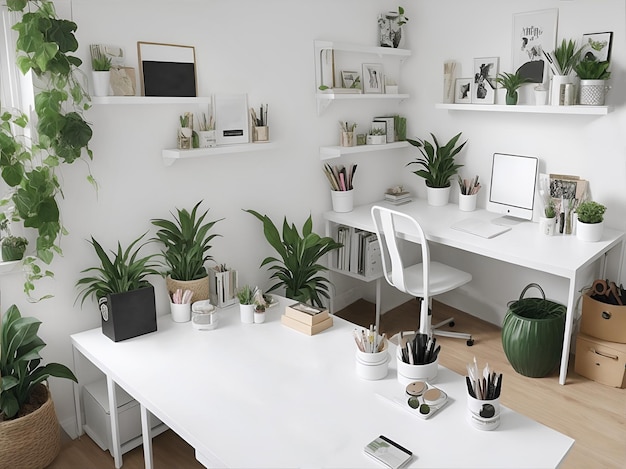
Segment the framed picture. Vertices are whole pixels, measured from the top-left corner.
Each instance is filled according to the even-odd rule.
[[[384,80],[383,73],[383,64],[362,64],[362,84],[364,93],[382,93]]]
[[[612,43],[612,32],[603,32],[601,33],[592,33],[584,34],[582,38],[581,45],[582,49],[581,58],[600,61],[606,61],[610,60],[610,56]]]
[[[359,72],[351,71],[341,71],[342,81],[342,86],[345,88],[350,88],[361,89],[361,80]]]
[[[499,57],[474,58],[474,76],[472,86],[471,102],[479,104],[494,104],[495,100],[496,78],[498,73],[499,61]]]
[[[144,42],[137,42],[138,58],[140,66],[140,79],[142,95],[149,96],[195,97],[197,94],[195,56],[195,48],[190,46]]]
[[[454,103],[472,103],[472,86],[474,79],[472,78],[459,78],[455,80]]]
[[[528,79],[533,83],[543,83],[548,81],[548,67],[542,52],[552,52],[556,45],[558,10],[557,8],[515,14],[513,19],[512,58],[513,70],[518,72],[524,77]]]

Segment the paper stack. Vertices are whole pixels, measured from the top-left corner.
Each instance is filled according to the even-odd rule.
[[[281,318],[281,323],[286,326],[308,335],[314,335],[332,326],[333,322],[332,318],[329,314],[327,309],[314,307],[303,303],[298,302],[286,307],[284,313]]]
[[[385,200],[390,203],[396,205],[400,205],[411,201],[411,193],[407,191],[397,192],[391,192],[387,191],[384,195]]]

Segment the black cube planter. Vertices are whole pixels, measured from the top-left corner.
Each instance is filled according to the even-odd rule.
[[[117,342],[153,332],[157,330],[154,287],[151,286],[128,292],[112,294],[99,300],[99,304],[102,321],[102,332],[113,341]]]

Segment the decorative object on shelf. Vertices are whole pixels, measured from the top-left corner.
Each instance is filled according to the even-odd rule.
[[[246,284],[237,290],[236,295],[240,305],[240,319],[242,323],[249,324],[254,324],[254,312],[255,308],[254,299],[255,288],[251,287],[252,286]]]
[[[198,133],[199,143],[199,148],[210,148],[216,146],[216,141],[215,120],[213,115],[211,113],[208,120],[206,114],[202,113],[201,117],[198,121],[199,129]]]
[[[399,87],[396,82],[392,79],[386,76],[385,77],[385,84],[384,93],[387,94],[398,94],[399,92]]]
[[[540,174],[539,194],[544,198],[544,207],[550,200],[554,203],[557,214],[557,221],[559,233],[564,234],[571,234],[573,221],[572,218],[574,210],[581,201],[585,199],[587,195],[588,181],[581,179],[577,176],[567,175],[559,175],[551,174],[548,176]],[[544,178],[549,177],[549,198],[545,198],[545,183]]]
[[[179,126],[177,139],[178,149],[187,150],[192,148],[193,128],[193,117],[190,113],[186,113],[182,116],[179,116],[179,120],[180,126]]]
[[[81,307],[89,296],[97,299],[102,321],[102,332],[113,341],[117,342],[152,332],[157,330],[154,288],[147,280],[148,275],[162,275],[157,269],[158,265],[152,261],[156,254],[139,257],[139,252],[149,241],[139,243],[145,234],[133,240],[125,250],[118,240],[117,251],[111,251],[111,258],[92,235],[90,242],[99,258],[99,265],[82,270],[85,275],[77,281],[76,286],[80,289],[77,298],[81,298]]]
[[[405,15],[404,7],[399,6],[397,11],[388,11],[379,15],[378,20],[379,44],[382,47],[386,47],[399,48],[403,43],[403,25],[410,20]]]
[[[499,61],[499,57],[487,57],[483,58],[474,58],[474,78],[472,88],[471,102],[477,104],[494,104],[495,100],[496,78],[498,74]]]
[[[92,51],[92,74],[94,89],[94,96],[108,96],[110,93],[111,60],[105,56],[93,56],[93,48]]]
[[[249,143],[249,127],[256,123],[249,121],[248,99],[246,94],[214,94],[214,105],[216,124],[217,144],[234,144]],[[267,116],[262,117],[266,120]]]
[[[195,48],[192,46],[156,43],[137,41],[138,58],[140,66],[140,77],[142,96],[164,96],[193,97],[197,96],[197,82],[195,60]]]
[[[477,175],[473,178],[471,180],[462,178],[459,174],[458,178],[459,190],[459,209],[462,211],[474,211],[476,208],[478,193],[480,189],[479,176]]]
[[[215,224],[223,219],[205,222],[209,209],[200,214],[197,213],[202,200],[193,207],[190,213],[185,209],[176,209],[176,214],[172,213],[173,221],[162,219],[152,219],[151,223],[158,228],[154,241],[160,242],[163,246],[161,253],[162,262],[165,268],[166,284],[170,295],[179,288],[193,291],[192,302],[209,299],[209,280],[205,262],[214,259],[208,253],[212,246],[208,243],[220,234],[208,234]]]
[[[453,60],[448,60],[444,62],[443,72],[444,70],[443,91],[443,103],[455,103],[455,90],[456,70],[457,62]]]
[[[266,103],[265,105],[261,104],[258,117],[254,108],[250,108],[250,117],[252,124],[252,134],[253,132],[252,141],[255,142],[265,142],[269,141],[269,127],[267,126],[268,120],[268,106]]]
[[[78,69],[83,61],[72,54],[79,48],[75,34],[77,23],[58,18],[52,1],[36,1],[10,1],[6,7],[19,19],[12,27],[17,33],[18,66],[23,75],[31,71],[37,76],[40,86],[35,87],[33,124],[30,128],[28,116],[19,111],[3,111],[0,117],[0,151],[2,155],[0,167],[3,180],[10,187],[16,189],[6,193],[1,200],[3,206],[9,204],[16,207],[11,219],[15,222],[27,222],[26,231],[36,230],[36,238],[32,240],[38,248],[24,260],[25,283],[24,290],[30,302],[52,297],[45,294],[38,299],[33,296],[36,280],[55,276],[50,267],[55,255],[62,255],[60,239],[68,230],[63,224],[58,202],[63,196],[63,180],[58,177],[64,164],[71,164],[79,159],[86,164],[94,156],[88,145],[92,137],[92,129],[84,118],[84,112],[89,106],[90,97],[85,88],[82,72]],[[50,107],[50,95],[59,97],[58,105]],[[95,180],[89,172],[87,178],[95,187]],[[35,146],[30,138],[38,133]],[[31,131],[29,138],[24,138],[27,129]]]
[[[397,141],[406,141],[406,128],[407,124],[406,117],[401,116],[397,115],[394,117],[395,139]]]
[[[610,61],[599,61],[595,59],[589,59],[585,58],[577,63],[574,67],[574,70],[580,79],[580,96],[579,100],[581,105],[589,105],[600,106],[604,105],[606,92],[609,87],[605,84],[612,74],[608,69],[610,65]]]
[[[350,124],[346,121],[340,121],[340,146],[345,147],[351,147],[356,145],[355,136],[354,132],[358,124],[354,123]]]
[[[543,52],[550,51],[556,46],[558,9],[548,9],[514,14],[512,43],[513,69],[522,76],[527,78],[533,83],[546,83],[548,74]]]
[[[102,44],[91,44],[90,51],[92,60],[103,60],[107,59],[110,63],[110,72],[109,87],[106,88],[106,94],[100,94],[96,93],[96,96],[108,96],[111,91],[114,96],[134,96],[136,93],[136,83],[135,68],[124,66],[124,52],[122,48],[118,46]],[[98,69],[94,66],[94,70]]]
[[[386,144],[387,134],[386,128],[374,127],[375,123],[373,123],[373,126],[368,135],[367,134],[366,144],[372,145]]]
[[[384,116],[374,117],[372,124],[372,128],[383,128],[381,124],[385,123],[384,128],[386,132],[386,139],[385,143],[392,143],[396,141],[395,120],[396,122],[395,116],[391,115],[392,116]]]
[[[521,76],[518,72],[511,73],[503,72],[496,77],[496,82],[501,85],[506,89],[506,105],[516,105],[518,101],[518,90],[524,83],[528,83],[530,80],[526,77]]]
[[[553,74],[550,84],[550,104],[555,106],[564,105],[572,99],[571,94],[574,93],[573,89],[574,79],[571,75],[574,69],[575,65],[579,62],[582,50],[574,40],[569,40],[563,39],[561,43],[555,47],[554,52],[544,52],[543,55],[548,61]],[[567,85],[573,85],[568,87]]]
[[[13,261],[22,260],[24,256],[28,242],[26,238],[19,236],[8,235],[2,239],[1,244],[2,261]]]
[[[374,93],[379,94],[383,92],[384,77],[383,74],[383,65],[379,63],[365,63],[362,65],[363,87],[363,93]]]
[[[613,32],[602,32],[600,33],[591,33],[583,34],[581,42],[582,51],[581,52],[581,59],[583,60],[610,61],[611,50],[612,46],[612,40]]]
[[[540,230],[543,234],[551,236],[555,234],[556,228],[556,208],[554,202],[550,199],[547,203],[544,208],[544,215],[539,218],[539,222]]]
[[[342,80],[342,84],[343,88],[350,89],[361,89],[361,78],[359,72],[353,71],[341,71]]]
[[[577,219],[576,232],[577,238],[583,241],[594,242],[598,241],[602,238],[603,230],[603,224],[604,214],[606,210],[606,206],[594,201],[588,200],[582,202],[576,207],[575,212],[577,215]]]
[[[41,350],[46,346],[37,333],[42,322],[32,317],[22,317],[17,306],[12,305],[5,312],[0,323],[0,358],[0,373],[2,384],[0,391],[0,458],[4,467],[24,467],[33,468],[48,467],[59,453],[61,446],[60,429],[52,398],[48,386],[42,383],[53,377],[67,379],[77,382],[77,378],[71,370],[63,364],[55,363],[41,364]]]
[[[535,105],[539,106],[543,106],[547,104],[548,92],[548,90],[542,85],[538,85],[534,87]]]
[[[563,336],[565,327],[566,306],[546,299],[543,289],[537,283],[531,283],[524,288],[518,300],[510,302],[502,326],[502,344],[506,357],[517,373],[529,377],[543,377],[549,374],[558,366],[561,357]],[[536,287],[541,293],[541,298],[524,298],[525,294],[530,287]]]
[[[357,134],[356,137],[356,142],[357,146],[366,145],[367,141],[367,135],[365,134]]]
[[[434,134],[431,133],[435,146],[426,140],[414,139],[406,139],[410,144],[418,148],[422,156],[406,164],[406,167],[415,164],[423,168],[412,172],[416,175],[425,179],[427,190],[428,203],[431,205],[445,205],[448,203],[450,190],[450,180],[457,172],[462,165],[455,163],[455,156],[463,149],[467,142],[467,140],[456,147],[456,145],[462,133],[460,132],[441,147],[438,141]]]
[[[313,232],[312,216],[308,217],[303,226],[301,236],[294,224],[289,225],[285,217],[283,221],[282,236],[270,218],[255,211],[249,209],[245,211],[255,216],[263,225],[263,231],[267,241],[276,251],[281,258],[267,257],[262,261],[261,266],[270,264],[269,269],[273,272],[270,278],[278,280],[266,292],[271,292],[281,287],[285,287],[285,296],[291,299],[316,306],[323,306],[322,298],[329,299],[329,281],[320,274],[327,271],[327,267],[317,262],[326,255],[342,246],[330,237],[322,237]]]
[[[472,96],[473,78],[457,78],[455,82],[454,103],[472,103]]]

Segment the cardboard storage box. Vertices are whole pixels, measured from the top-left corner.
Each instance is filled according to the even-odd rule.
[[[579,334],[576,341],[575,368],[576,373],[600,383],[611,386],[621,388],[626,387],[626,344],[611,342],[603,340],[583,334]]]
[[[85,412],[85,422],[84,429],[87,434],[103,450],[111,451],[112,443],[109,405],[106,380],[102,380],[83,386],[83,397]],[[118,423],[120,434],[120,443],[122,447],[122,454],[142,444],[141,420],[139,403],[117,385],[116,390],[118,413]],[[156,416],[151,416],[152,435],[155,436],[168,429]]]
[[[583,297],[582,317],[580,327],[580,332],[584,334],[608,341],[613,342],[626,343],[626,306],[622,306],[603,303],[591,298],[587,292]]]

